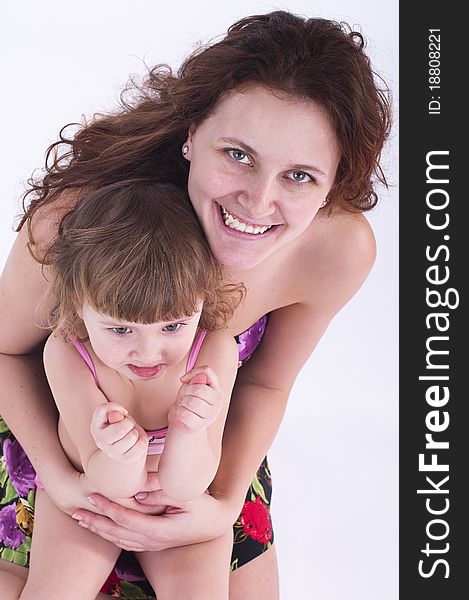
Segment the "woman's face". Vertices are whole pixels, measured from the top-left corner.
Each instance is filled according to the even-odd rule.
[[[308,227],[332,186],[340,157],[337,141],[325,110],[318,104],[279,93],[274,94],[263,86],[251,86],[242,90],[238,89],[226,94],[209,117],[196,127],[191,128],[187,142],[189,148],[186,158],[191,162],[188,184],[190,198],[214,254],[218,261],[230,268],[240,270],[250,269],[274,252],[296,238]]]

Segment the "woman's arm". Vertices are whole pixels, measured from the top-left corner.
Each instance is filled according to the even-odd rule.
[[[273,442],[284,415],[290,392],[299,372],[312,353],[333,318],[358,290],[366,279],[375,259],[376,250],[373,232],[363,215],[351,215],[336,216],[329,221],[316,223],[315,244],[304,251],[303,260],[297,262],[293,279],[298,280],[298,287],[302,287],[301,300],[271,313],[264,338],[252,357],[239,371],[227,419],[223,441],[223,453],[219,471],[209,490],[212,495],[229,499],[238,509],[242,506],[246,492],[258,468]]]
[[[237,346],[232,336],[222,332],[207,334],[194,369],[185,375],[176,401],[169,413],[169,426],[164,451],[159,462],[158,471],[159,482],[165,494],[176,501],[185,502],[196,498],[205,492],[217,471],[220,459],[222,436],[232,390],[237,370]]]
[[[65,478],[75,477],[75,471],[64,454],[57,435],[58,414],[45,378],[42,363],[42,347],[47,331],[40,326],[40,317],[36,310],[47,285],[40,266],[31,255],[27,247],[28,237],[24,227],[17,236],[0,278],[0,413],[24,449],[46,488],[59,489]],[[64,507],[68,511],[73,510],[67,500]],[[54,496],[60,505],[60,493]],[[44,235],[48,235],[49,230],[44,229]]]

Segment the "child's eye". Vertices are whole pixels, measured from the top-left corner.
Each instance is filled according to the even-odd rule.
[[[109,330],[116,334],[121,336],[131,332],[132,331],[130,328],[126,327],[114,327]]]
[[[183,324],[179,323],[174,323],[168,325],[163,328],[163,331],[174,332],[179,331],[183,326]]]

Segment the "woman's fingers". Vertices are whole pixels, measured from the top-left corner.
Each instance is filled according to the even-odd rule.
[[[145,551],[147,549],[145,547],[132,540],[126,540],[128,539],[117,537],[113,532],[112,534],[107,532],[102,529],[97,528],[92,525],[89,525],[82,521],[78,523],[83,527],[115,545],[125,550],[139,552]]]
[[[93,505],[102,514],[96,514],[79,508],[73,517],[85,525],[89,530],[121,548],[136,551],[157,551],[178,546],[197,543],[217,537],[228,530],[236,518],[232,506],[214,498],[206,493],[199,498],[187,504],[181,508],[171,508],[171,502],[166,513],[160,516],[146,515],[117,505],[97,494],[92,494],[89,498],[93,499]]]
[[[170,525],[165,516],[146,515],[135,511],[130,510],[115,504],[98,495],[94,494],[92,498],[96,501],[96,508],[103,514],[98,514],[81,509],[76,511],[74,517],[82,526],[101,537],[126,550],[142,551],[144,550],[155,551],[167,548],[168,544],[164,545],[158,540],[159,536],[163,541],[168,538],[168,529]]]

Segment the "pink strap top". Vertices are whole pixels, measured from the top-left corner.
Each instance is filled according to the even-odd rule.
[[[147,431],[149,438],[148,455],[154,455],[161,454],[163,451],[166,437],[167,427],[159,429]],[[203,342],[207,332],[205,329],[200,329],[197,334],[192,345],[188,358],[186,368],[186,372],[190,371],[194,366]],[[101,389],[99,383],[95,366],[89,353],[83,343],[76,339],[71,341],[81,357],[90,370],[99,389]]]

